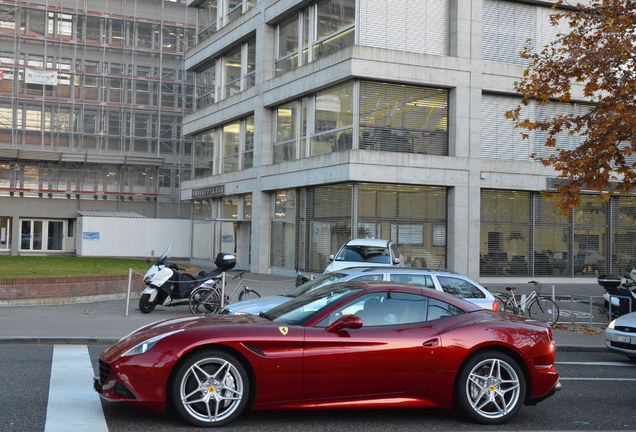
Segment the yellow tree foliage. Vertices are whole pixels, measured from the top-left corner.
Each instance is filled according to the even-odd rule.
[[[555,12],[551,17],[552,24],[568,23],[568,32],[559,33],[555,40],[539,51],[533,51],[529,45],[521,55],[530,61],[521,81],[515,83],[515,89],[523,95],[522,104],[505,114],[515,123],[515,127],[531,131],[541,131],[547,135],[545,146],[554,147],[556,151],[550,156],[534,158],[558,171],[561,179],[555,194],[560,200],[559,205],[563,214],[580,204],[580,192],[584,190],[599,191],[606,200],[613,194],[629,193],[636,185],[636,166],[634,154],[636,149],[636,0],[594,0],[566,9],[567,5],[561,0],[554,7]],[[524,115],[523,107],[533,100],[541,106],[555,101],[568,103],[582,90],[583,97],[591,104],[588,112],[581,114],[562,114],[546,119],[531,119]],[[564,133],[581,135],[580,145],[573,149],[558,148],[557,136]]]

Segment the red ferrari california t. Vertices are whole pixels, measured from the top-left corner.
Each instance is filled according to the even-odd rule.
[[[183,419],[197,426],[220,426],[231,422],[247,408],[254,410],[304,408],[416,407],[455,408],[473,421],[488,424],[501,424],[516,414],[524,404],[534,404],[552,395],[559,387],[559,377],[554,365],[555,347],[550,326],[529,319],[480,309],[473,304],[441,292],[405,284],[385,282],[347,282],[328,286],[295,298],[261,315],[227,315],[193,316],[164,320],[139,329],[102,353],[99,359],[99,377],[95,379],[95,388],[103,398],[161,410],[173,406]]]

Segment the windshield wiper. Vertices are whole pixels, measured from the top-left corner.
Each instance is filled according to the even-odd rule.
[[[262,312],[259,312],[258,316],[261,317],[265,318],[271,321],[274,319],[265,312],[261,311]]]

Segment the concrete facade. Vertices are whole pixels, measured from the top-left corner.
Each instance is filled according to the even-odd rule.
[[[487,249],[482,217],[482,190],[524,191],[535,194],[544,189],[556,173],[530,158],[531,149],[518,159],[488,155],[484,142],[489,138],[484,105],[496,95],[515,98],[514,84],[522,75],[526,65],[483,59],[483,54],[491,55],[484,28],[497,20],[489,16],[490,11],[509,10],[538,17],[535,30],[538,40],[549,40],[549,35],[539,35],[543,26],[538,23],[549,15],[549,2],[498,0],[399,1],[357,0],[355,4],[355,44],[276,76],[277,36],[281,23],[294,14],[310,9],[317,2],[294,0],[262,0],[247,8],[239,18],[218,29],[214,36],[200,42],[186,53],[186,69],[197,73],[205,63],[221,55],[236,42],[252,37],[256,39],[256,85],[190,114],[184,120],[184,133],[196,136],[247,115],[254,115],[254,167],[225,173],[220,169],[213,175],[194,179],[182,184],[181,199],[195,202],[208,199],[213,202],[229,196],[251,196],[250,267],[255,272],[289,274],[294,266],[272,266],[272,195],[281,190],[309,188],[322,185],[367,182],[382,184],[441,186],[447,190],[446,266],[481,281],[492,279],[482,269]],[[437,88],[448,90],[448,153],[444,155],[366,150],[361,149],[360,119],[354,106],[352,149],[273,163],[273,145],[276,140],[276,109],[283,104],[351,80],[390,83]],[[426,19],[431,14],[444,17],[445,40],[438,46],[427,48],[408,41],[426,41],[421,34],[434,33],[437,23]],[[198,196],[196,192],[210,186],[222,186],[221,195]],[[502,273],[527,282],[529,276],[537,275],[536,263],[523,274]],[[500,128],[512,130],[512,125],[500,112],[492,115]],[[233,222],[217,217],[214,212],[207,217],[211,224]],[[598,270],[577,274],[573,269],[568,276],[593,277]],[[529,242],[527,257],[537,256],[538,251]],[[569,248],[577,248],[579,237],[572,237]],[[201,2],[191,0],[189,7],[200,8]]]

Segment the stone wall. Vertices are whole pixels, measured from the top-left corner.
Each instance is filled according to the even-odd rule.
[[[102,301],[125,298],[128,287],[128,275],[111,276],[64,277],[48,278],[0,278],[0,306],[38,305],[81,303],[96,301]],[[138,297],[143,289],[142,275],[133,275],[131,286],[131,297]]]

